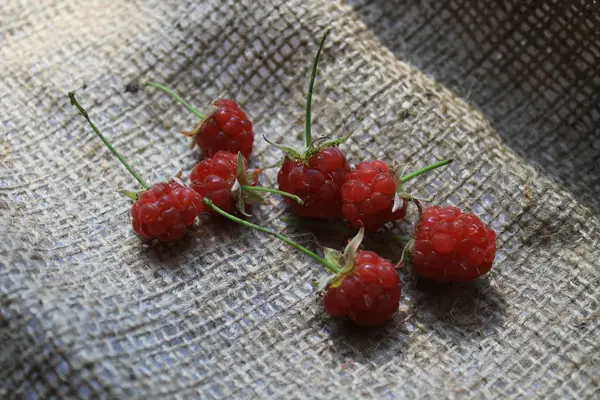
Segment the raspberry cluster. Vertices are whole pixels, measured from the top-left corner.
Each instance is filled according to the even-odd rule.
[[[313,65],[307,100],[304,146],[299,151],[282,145],[274,145],[286,152],[277,177],[279,190],[257,186],[260,169],[248,169],[247,160],[252,151],[254,136],[252,123],[234,100],[216,99],[208,115],[204,116],[169,89],[152,82],[146,84],[168,93],[200,118],[201,122],[189,133],[206,157],[191,170],[189,187],[178,178],[150,186],[141,177],[106,140],[91,121],[87,113],[76,101],[73,93],[68,94],[72,103],[86,119],[94,131],[144,188],[140,193],[127,192],[132,199],[131,214],[133,230],[143,239],[166,241],[176,240],[184,236],[202,212],[223,216],[243,225],[275,236],[325,266],[331,274],[320,281],[319,291],[324,292],[323,305],[326,312],[334,317],[344,317],[361,326],[380,325],[391,319],[399,308],[401,292],[401,282],[394,265],[374,252],[358,250],[365,231],[377,231],[387,223],[403,219],[407,213],[409,203],[414,202],[418,206],[419,216],[414,235],[405,247],[401,260],[406,256],[411,259],[414,273],[419,277],[445,282],[470,281],[491,271],[496,252],[496,234],[476,216],[453,207],[430,207],[422,209],[419,201],[403,190],[404,183],[436,168],[449,164],[452,160],[437,162],[406,175],[399,175],[395,168],[380,160],[360,162],[353,168],[339,147],[351,135],[335,140],[312,141],[310,105],[320,52],[328,33],[327,29],[322,39]],[[293,212],[299,217],[328,218],[343,217],[350,227],[360,231],[342,252],[324,248],[325,257],[321,257],[282,234],[257,225],[247,220],[250,204],[265,202],[257,192],[272,192],[283,196]]]

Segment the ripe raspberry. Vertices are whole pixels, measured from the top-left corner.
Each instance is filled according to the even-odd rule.
[[[235,101],[224,99],[218,99],[212,103],[217,109],[208,115],[194,130],[191,134],[194,136],[194,141],[207,157],[211,157],[220,151],[224,151],[236,154],[240,151],[244,157],[248,158],[251,154],[254,138],[254,136],[252,124],[245,113],[239,107]]]
[[[237,155],[224,151],[219,151],[215,155],[200,162],[195,166],[190,175],[191,187],[199,194],[204,197],[211,199],[216,206],[227,212],[231,212],[232,208],[236,206],[236,199],[232,190],[236,180],[242,184],[246,183],[246,174],[252,174],[251,185],[255,185],[258,179],[259,170],[254,170],[248,171],[246,168],[246,160],[242,158],[244,165],[243,172],[243,176],[239,176],[237,171],[238,159]]]
[[[496,250],[496,235],[494,231],[483,223],[478,217],[472,214],[462,213],[457,207],[439,207],[435,206],[424,209],[421,219],[416,227],[414,247],[412,251],[412,261],[416,275],[442,282],[461,281],[469,281],[487,273],[491,269]]]
[[[406,214],[407,202],[402,199],[402,206],[396,211],[392,211],[397,188],[396,182],[386,163],[380,161],[360,162],[354,170],[346,175],[341,190],[341,196],[343,203],[341,209],[343,215],[351,226],[356,227],[363,226],[366,231],[375,231],[388,222],[404,218]]]
[[[380,325],[391,318],[398,308],[401,294],[400,280],[393,265],[388,261],[380,257],[375,253],[368,250],[357,253],[353,272],[345,276],[339,286],[329,288],[323,300],[324,308],[331,316],[338,317],[347,316],[356,324],[362,326],[373,326]]]
[[[325,218],[339,216],[341,204],[340,189],[345,175],[349,169],[344,154],[336,148],[328,147],[319,150],[305,161],[298,160],[286,157],[278,175],[278,182],[280,190],[296,195],[302,199],[303,204],[298,203],[292,199],[286,198],[294,213],[299,216],[306,217]]]
[[[203,204],[202,197],[189,187],[174,178],[167,183],[159,183],[154,185],[149,189],[141,193],[138,198],[133,204],[131,210],[133,230],[144,239],[151,239],[156,238],[162,241],[172,241],[183,237],[196,218],[203,210]]]

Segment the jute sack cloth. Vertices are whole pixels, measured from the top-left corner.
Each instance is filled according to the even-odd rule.
[[[447,398],[592,398],[600,394],[599,313],[600,142],[598,13],[595,2],[449,1],[208,1],[4,0],[0,5],[1,168],[0,173],[0,393],[3,398]],[[136,184],[68,103],[66,92],[74,89],[95,122],[149,182],[191,169],[200,156],[178,132],[196,124],[193,115],[156,90],[125,91],[126,85],[148,79],[168,84],[201,109],[220,94],[236,98],[253,119],[257,136],[253,165],[274,165],[283,155],[261,140],[263,134],[274,141],[300,144],[306,83],[318,39],[326,25],[334,28],[324,51],[314,99],[314,135],[336,137],[356,128],[354,137],[342,147],[351,162],[379,158],[417,168],[449,156],[457,160],[451,167],[409,183],[407,190],[441,204],[453,204],[478,214],[498,232],[498,252],[493,272],[472,284],[439,286],[416,281],[409,270],[402,271],[403,295],[400,312],[384,327],[363,332],[325,315],[310,283],[325,273],[322,267],[271,238],[216,219],[202,218],[193,234],[174,244],[144,244],[130,231],[129,202],[116,191]],[[271,197],[272,206],[255,210],[254,221],[283,230],[316,251],[319,244],[341,246],[348,237],[327,232],[314,234],[280,220],[289,213],[278,197]],[[402,253],[398,242],[372,238],[364,244],[396,262]],[[410,233],[416,211],[406,221],[387,228],[394,233]],[[275,185],[276,169],[267,169],[262,184]]]

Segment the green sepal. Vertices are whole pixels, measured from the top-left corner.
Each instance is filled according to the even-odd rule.
[[[354,260],[356,256],[356,253],[364,237],[364,228],[361,228],[357,234],[348,244],[342,253],[332,249],[325,248],[324,253],[327,260],[331,258],[335,259],[336,264],[343,266],[339,273],[335,274],[332,279],[328,281],[328,288],[334,288],[340,285],[346,276],[350,274],[354,271]]]
[[[123,194],[134,202],[138,200],[140,194],[146,190],[139,191],[121,190],[119,190],[119,193]]]
[[[248,190],[244,190],[242,189],[241,191],[244,202],[249,204],[262,205],[267,205],[269,204],[263,196],[259,193],[254,191]]]
[[[295,159],[302,160],[306,157],[303,153],[296,150],[288,146],[283,145],[274,143],[267,139],[265,135],[263,135],[264,140],[271,145],[285,152],[289,157]]]
[[[337,250],[329,248],[324,248],[323,250],[326,261],[327,260],[334,264],[340,265],[340,262],[342,258],[342,253]]]
[[[326,275],[322,277],[316,281],[313,282],[313,286],[315,289],[317,293],[319,293],[323,292],[329,287],[332,280],[336,278],[337,275],[330,274],[332,275]]]

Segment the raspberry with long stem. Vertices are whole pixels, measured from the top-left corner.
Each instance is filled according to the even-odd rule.
[[[69,92],[69,98],[71,103],[87,121],[95,133],[140,184],[145,189],[140,192],[125,192],[134,201],[130,211],[133,229],[142,239],[157,239],[163,241],[169,241],[176,240],[184,236],[197,217],[204,210],[201,196],[192,189],[184,184],[177,178],[172,178],[166,183],[157,183],[151,186],[147,184],[137,172],[131,167],[120,153],[116,151],[91,120],[87,112],[77,101],[73,92]]]
[[[235,154],[240,151],[247,159],[249,157],[253,147],[254,136],[252,124],[244,112],[235,101],[226,99],[218,99],[213,102],[206,114],[202,113],[169,88],[156,82],[144,82],[141,86],[150,86],[160,90],[169,95],[199,118],[199,122],[191,132],[181,131],[184,135],[193,137],[192,145],[198,145],[201,150],[207,157],[211,157],[220,151],[226,151]]]
[[[269,229],[242,219],[230,214],[216,206],[214,204],[209,198],[204,198],[204,204],[217,213],[231,220],[249,228],[266,233],[275,237],[288,244],[304,254],[307,255],[327,268],[330,272],[335,273],[340,272],[341,268],[294,241],[286,236]]]
[[[282,234],[236,217],[219,208],[209,199],[205,197],[204,204],[215,212],[238,223],[250,228],[272,235],[312,258],[327,268],[332,274],[320,280],[318,291],[327,290],[323,300],[323,305],[327,313],[335,317],[347,317],[359,326],[374,326],[382,324],[391,318],[398,309],[401,291],[399,278],[392,263],[380,257],[376,253],[369,251],[357,251],[364,234],[363,229],[352,239],[342,253],[332,249],[324,249],[325,257],[320,256]]]
[[[330,33],[330,29],[326,29],[321,38],[312,66],[306,99],[304,145],[302,149],[294,149],[288,146],[271,143],[265,136],[265,140],[286,153],[284,160],[278,174],[278,181],[279,189],[299,196],[303,201],[302,205],[287,201],[296,215],[304,217],[324,218],[335,217],[341,215],[341,204],[340,189],[345,175],[350,168],[343,152],[335,147],[349,139],[350,134],[339,139],[318,141],[312,139],[312,117],[311,113],[312,97],[321,53],[326,39]]]

